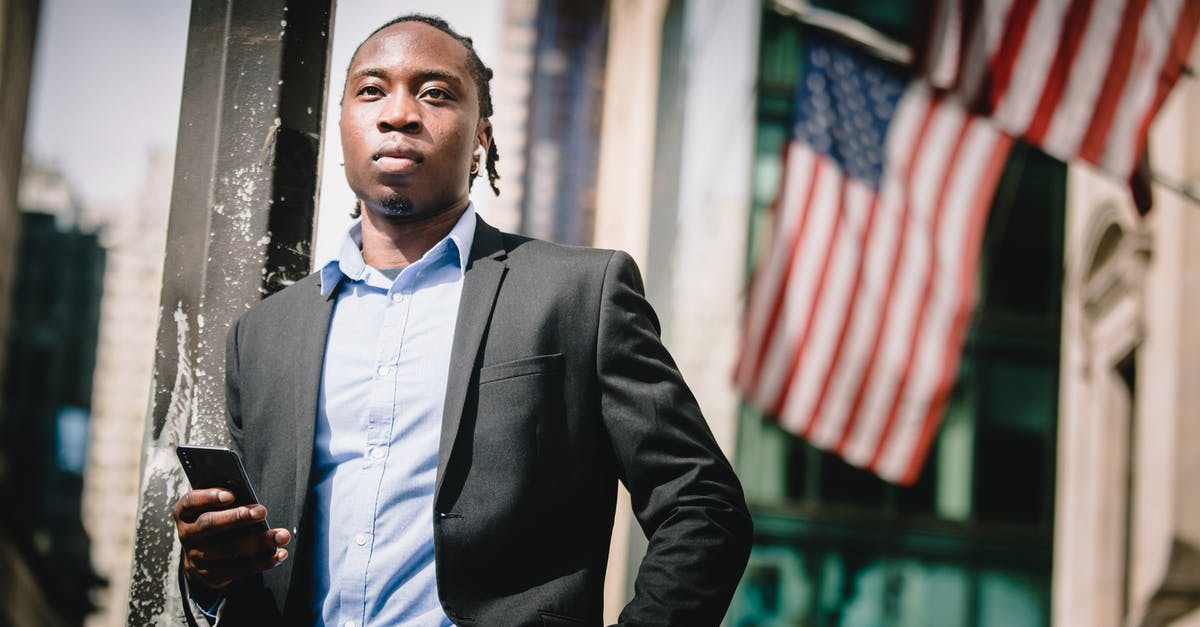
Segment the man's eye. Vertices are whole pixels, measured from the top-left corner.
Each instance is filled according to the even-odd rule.
[[[376,97],[384,95],[383,91],[377,87],[372,85],[368,85],[358,89],[357,95],[362,96]]]
[[[426,97],[432,98],[438,100],[450,99],[451,95],[447,92],[439,88],[430,88],[424,92]]]

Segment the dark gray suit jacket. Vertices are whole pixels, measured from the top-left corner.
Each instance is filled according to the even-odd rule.
[[[752,529],[740,485],[660,339],[657,320],[644,297],[637,267],[625,253],[561,246],[502,233],[480,220],[466,272],[453,346],[440,445],[434,511],[436,568],[440,600],[449,617],[458,625],[601,625],[603,582],[619,479],[629,488],[635,514],[650,543],[635,583],[635,597],[621,615],[622,624],[703,626],[720,622],[747,560]],[[333,301],[319,294],[318,275],[312,275],[251,308],[229,331],[227,362],[228,429],[274,525],[297,530],[291,558],[272,571],[233,584],[228,593],[221,624],[309,623],[307,510],[320,373]]]

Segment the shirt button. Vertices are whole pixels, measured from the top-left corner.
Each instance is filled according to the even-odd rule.
[[[393,293],[390,298],[393,303],[401,303],[404,297],[403,294],[399,293]]]
[[[352,620],[351,621],[347,621],[345,622],[343,627],[356,627],[356,623]]]
[[[378,368],[378,374],[381,376],[389,376],[392,372],[392,368],[388,366],[382,366]]]
[[[357,545],[362,546],[366,544],[367,538],[365,534],[357,534],[354,539]]]
[[[371,452],[371,457],[377,460],[380,460],[384,458],[386,454],[386,452],[383,447],[376,447]]]

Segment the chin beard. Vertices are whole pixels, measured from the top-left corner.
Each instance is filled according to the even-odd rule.
[[[382,206],[387,216],[398,217],[407,217],[412,215],[413,211],[413,204],[409,197],[397,194],[384,199]]]

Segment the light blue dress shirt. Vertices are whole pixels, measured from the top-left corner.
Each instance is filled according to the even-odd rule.
[[[313,603],[321,625],[346,627],[406,625],[416,627],[451,625],[438,600],[434,565],[433,504],[439,442],[452,343],[465,269],[477,222],[474,208],[470,205],[450,233],[419,260],[403,269],[394,281],[365,263],[361,254],[361,223],[351,226],[338,258],[321,268],[322,292],[327,295],[340,281],[326,346],[315,434],[313,536]]]

